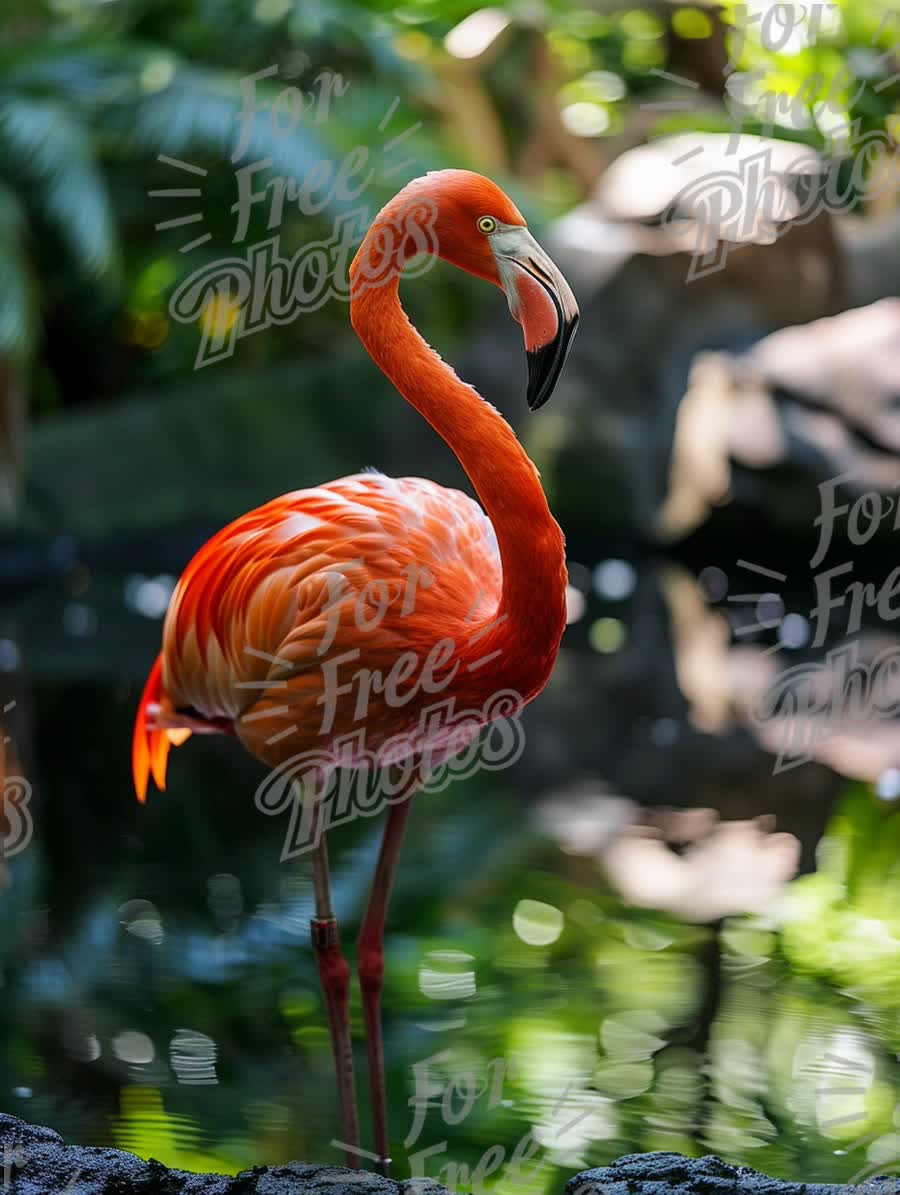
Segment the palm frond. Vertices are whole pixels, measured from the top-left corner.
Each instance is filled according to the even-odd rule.
[[[5,73],[4,90],[15,87],[15,94],[27,96],[30,103],[44,103],[46,95],[65,102],[69,110],[78,113],[82,126],[91,129],[100,150],[122,156],[155,157],[161,153],[190,160],[215,160],[230,164],[241,134],[244,99],[239,75],[187,62],[168,49],[135,41],[112,45],[99,41],[58,37],[28,56],[11,62]],[[259,109],[241,162],[245,163],[271,159],[274,174],[300,179],[317,163],[330,156],[335,138],[330,135],[328,121],[315,123],[309,114],[288,134],[272,127],[266,109],[288,85],[308,92],[315,89],[315,80],[280,80],[276,77],[256,82],[256,101]]]
[[[126,81],[135,74],[127,50],[116,45],[64,31],[24,45],[0,46],[0,76],[3,80],[4,90],[39,98],[64,96],[72,102],[101,103],[113,98],[117,89],[117,80]]]
[[[107,131],[116,131],[132,152],[136,150],[155,155],[161,153],[189,159],[193,157],[220,159],[229,164],[239,140],[242,115],[242,102],[239,81],[233,76],[179,63],[167,85],[155,91],[148,90],[130,102],[109,107],[101,118],[101,127]],[[242,162],[272,159],[272,169],[278,174],[300,178],[324,157],[329,157],[323,136],[301,124],[288,135],[274,132],[264,112],[255,118]],[[258,103],[272,102],[279,92],[278,86],[258,89]]]
[[[0,523],[5,523],[13,516],[21,483],[24,451],[26,396],[25,365],[34,348],[38,322],[37,306],[27,252],[27,230],[25,214],[14,192],[0,184],[0,260],[4,262],[3,285],[0,289]]]
[[[0,103],[0,151],[11,178],[25,188],[38,216],[52,231],[70,254],[77,269],[88,277],[98,277],[109,270],[115,260],[115,230],[105,182],[95,162],[89,136],[61,105],[49,100],[7,95]]]
[[[35,344],[38,321],[37,307],[27,250],[28,233],[25,212],[15,193],[0,183],[0,259],[4,264],[3,285],[0,289],[0,356],[23,360],[30,356]]]

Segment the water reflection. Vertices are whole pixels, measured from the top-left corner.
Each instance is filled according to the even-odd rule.
[[[778,778],[745,710],[776,660],[765,639],[749,647],[731,632],[721,571],[643,570],[614,557],[572,578],[585,610],[571,626],[558,681],[528,721],[528,751],[518,769],[463,781],[417,802],[389,926],[385,1007],[391,1125],[400,1172],[426,1174],[459,1189],[547,1192],[576,1169],[638,1150],[713,1151],[779,1175],[827,1182],[900,1171],[900,863],[897,767],[884,769],[876,789],[799,768]],[[278,865],[283,828],[253,809],[256,768],[226,742],[206,741],[177,761],[169,792],[140,810],[131,795],[126,750],[136,689],[71,617],[48,624],[72,638],[85,685],[49,674],[54,644],[18,639],[38,666],[26,696],[34,729],[16,763],[35,781],[34,840],[6,864],[0,939],[5,1014],[0,1032],[0,1106],[83,1143],[118,1145],[182,1168],[228,1171],[291,1159],[339,1161],[330,1049],[307,932],[313,897],[304,859]],[[377,848],[378,824],[365,819],[334,832],[332,848],[336,907],[351,942]],[[90,606],[114,640],[153,620],[164,578],[123,585],[94,578]],[[741,789],[721,762],[739,741]],[[354,1029],[361,1044],[361,1010],[354,1004]]]

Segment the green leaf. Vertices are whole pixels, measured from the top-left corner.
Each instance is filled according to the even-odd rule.
[[[154,155],[161,153],[190,160],[214,158],[226,161],[229,167],[240,138],[243,106],[239,81],[231,76],[173,62],[172,78],[163,86],[144,90],[128,103],[109,107],[101,116],[101,127],[129,150]],[[302,123],[288,133],[272,128],[265,110],[257,113],[247,146],[241,156],[242,164],[270,158],[275,173],[300,179],[318,162],[329,156],[321,138],[312,131],[312,126]],[[259,108],[275,99],[281,87],[257,87],[256,103]],[[155,66],[149,51],[141,75],[146,79]]]
[[[25,214],[15,192],[0,184],[0,259],[4,264],[3,285],[0,289],[0,356],[10,356],[21,360],[28,357],[34,348],[38,323],[37,307],[26,248],[27,230]]]
[[[110,269],[115,255],[114,227],[105,182],[96,164],[88,135],[61,105],[47,100],[13,97],[0,102],[0,151],[12,177],[24,187],[40,218],[51,228],[71,254],[77,268],[89,277],[98,277]]]

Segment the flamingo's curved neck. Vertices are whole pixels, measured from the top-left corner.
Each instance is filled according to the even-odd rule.
[[[413,327],[401,305],[398,291],[399,273],[392,270],[390,276],[370,285],[354,287],[350,320],[370,355],[407,401],[429,422],[452,450],[468,476],[496,531],[504,577],[500,605],[489,621],[505,624],[497,639],[504,652],[513,651],[518,659],[529,658],[534,677],[523,682],[528,700],[544,685],[552,667],[565,624],[566,575],[563,533],[551,514],[537,471],[506,420],[469,385],[463,382]]]

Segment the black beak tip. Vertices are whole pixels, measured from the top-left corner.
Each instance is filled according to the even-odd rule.
[[[576,314],[570,322],[563,327],[555,339],[538,349],[527,352],[528,372],[528,382],[526,396],[529,409],[533,412],[542,407],[551,396],[564,366],[578,325],[578,318]]]
[[[526,396],[528,406],[531,411],[535,411],[545,404],[551,393],[555,379],[552,375],[553,360],[555,356],[555,342],[539,349],[527,352],[528,372],[528,382]]]

